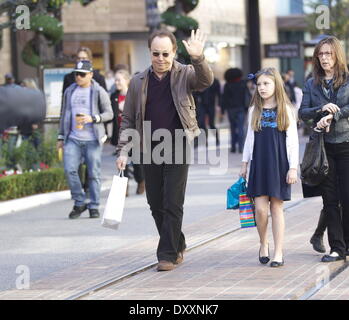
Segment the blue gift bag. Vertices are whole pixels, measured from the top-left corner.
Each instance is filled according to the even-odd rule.
[[[227,209],[239,209],[239,195],[244,192],[246,192],[246,180],[242,177],[240,177],[227,191]]]

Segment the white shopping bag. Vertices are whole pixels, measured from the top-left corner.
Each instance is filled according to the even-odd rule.
[[[112,184],[104,211],[103,217],[101,222],[102,226],[116,230],[121,222],[125,201],[127,185],[128,178],[123,176],[123,171],[120,171],[120,175],[114,175],[113,178]]]

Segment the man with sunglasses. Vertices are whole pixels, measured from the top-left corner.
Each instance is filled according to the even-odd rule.
[[[169,271],[183,261],[183,253],[186,247],[185,238],[182,230],[183,208],[189,164],[185,157],[187,144],[200,134],[196,118],[195,103],[192,95],[192,91],[201,91],[213,84],[213,75],[203,55],[205,37],[199,30],[193,31],[189,40],[182,42],[191,58],[192,65],[183,65],[175,60],[177,45],[175,36],[167,30],[157,30],[148,38],[148,46],[150,51],[151,65],[147,70],[134,76],[130,84],[124,107],[123,116],[120,128],[119,142],[116,150],[118,155],[117,166],[121,171],[126,166],[129,147],[127,133],[132,129],[136,129],[140,138],[140,147],[145,176],[146,195],[160,238],[157,249],[158,271]],[[171,147],[170,158],[160,163],[154,160],[154,155],[160,142],[150,138],[157,129],[162,129],[172,137],[172,146],[164,146]],[[184,132],[181,139],[185,140],[181,148],[177,148],[178,136],[174,136],[179,131]],[[150,161],[145,161],[150,151],[152,156]],[[178,154],[181,154],[181,160],[176,162]],[[146,128],[150,124],[151,128],[149,133]]]
[[[92,57],[93,59],[92,51],[87,47],[81,47],[77,50],[76,55],[76,59],[75,63],[78,63],[79,61],[88,60],[92,63],[93,63]],[[63,95],[65,91],[71,84],[75,83],[75,78],[74,71],[70,73],[65,75],[64,77],[62,93]],[[106,84],[104,76],[100,74],[98,70],[94,69],[93,72],[93,79],[97,81],[106,91],[107,89]]]
[[[100,189],[101,185],[100,178],[102,145],[107,138],[104,123],[112,119],[113,114],[108,93],[93,79],[93,69],[90,61],[84,60],[77,63],[74,71],[75,83],[69,86],[64,93],[57,146],[57,148],[63,148],[64,152],[64,168],[73,199],[75,203],[73,209],[69,215],[69,219],[77,219],[88,207],[90,218],[99,218],[99,213]],[[85,203],[86,195],[82,187],[80,178],[78,174],[78,169],[83,157],[87,166],[90,201],[89,205]]]
[[[91,49],[84,46],[78,48],[76,55],[76,59],[75,63],[78,63],[79,61],[88,60],[93,64],[93,55]],[[62,92],[62,101],[65,91],[71,84],[75,83],[75,75],[74,70],[64,76]],[[88,193],[88,174],[85,163],[83,158],[79,171],[81,177],[85,177],[85,181],[83,187],[86,193]],[[107,90],[106,84],[104,76],[99,73],[99,70],[95,69],[93,71],[93,79],[99,83],[101,87]],[[105,127],[107,131],[107,123],[104,123]]]

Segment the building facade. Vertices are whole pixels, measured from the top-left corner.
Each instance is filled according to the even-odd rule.
[[[248,63],[248,53],[247,49],[248,43],[246,15],[247,6],[247,2],[244,0],[233,1],[229,0],[221,0],[217,1],[207,0],[200,0],[198,5],[189,15],[199,22],[199,27],[203,32],[207,34],[207,41],[205,51],[205,56],[211,64],[217,78],[223,81],[224,72],[229,68],[234,67],[241,68],[245,75],[259,70],[249,70]],[[278,59],[264,59],[262,45],[270,43],[277,43],[278,39],[277,28],[277,20],[275,8],[276,4],[275,0],[259,0],[261,45],[262,59],[261,63],[262,67],[272,66],[279,68]],[[163,12],[169,6],[174,4],[174,0],[162,0],[160,8]]]
[[[146,25],[145,0],[124,0],[120,1],[106,0],[98,0],[83,8],[79,3],[72,3],[63,7],[62,14],[62,20],[65,32],[63,48],[65,54],[74,54],[79,46],[87,46],[93,51],[95,67],[103,71],[110,70],[117,64],[125,64],[129,66],[131,73],[143,70],[149,63],[149,56],[147,48],[148,28]],[[77,15],[81,18],[76,19]]]
[[[285,44],[293,43],[299,45],[300,49],[301,49],[299,57],[291,58],[280,58],[280,70],[283,72],[287,72],[287,70],[291,69],[295,71],[295,79],[299,86],[303,86],[306,75],[310,66],[307,62],[305,58],[307,51],[304,47],[304,42],[310,39],[310,35],[307,31],[307,23],[305,17],[305,6],[303,0],[278,0],[278,8],[277,15],[278,35],[280,43]]]
[[[63,6],[61,17],[64,29],[63,48],[64,55],[73,56],[80,46],[86,46],[92,49],[94,66],[103,73],[111,69],[117,64],[128,64],[131,73],[144,70],[149,64],[150,60],[147,42],[149,31],[146,19],[146,0],[97,0],[85,7],[74,1]],[[231,67],[237,67],[242,69],[245,75],[258,70],[249,70],[248,63],[248,49],[249,44],[246,21],[247,0],[200,0],[198,5],[189,15],[199,21],[199,27],[208,35],[205,55],[210,62],[218,78],[222,80],[225,70]],[[261,52],[262,56],[261,67],[271,66],[279,67],[279,59],[264,58],[263,44],[278,43],[276,4],[277,0],[259,0]],[[16,71],[19,80],[29,76],[36,77],[38,70],[24,64],[21,58],[21,52],[25,44],[30,38],[30,32],[18,32],[15,49]],[[1,61],[11,72],[11,49],[9,31],[5,29],[4,36],[4,45],[0,52]],[[157,0],[160,13],[174,4],[174,0]],[[73,59],[70,63],[65,63],[66,68],[73,66]]]

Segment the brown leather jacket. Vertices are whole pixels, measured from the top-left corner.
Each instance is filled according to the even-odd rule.
[[[212,85],[214,79],[213,74],[203,55],[199,60],[192,60],[192,65],[184,65],[176,61],[173,62],[173,66],[171,70],[171,89],[173,100],[186,135],[189,142],[201,133],[197,123],[196,116],[196,108],[192,93],[194,91],[201,91]],[[143,125],[144,121],[147,96],[147,89],[149,72],[151,72],[151,66],[145,71],[134,76],[131,81],[127,94],[120,128],[118,145],[116,150],[119,157],[120,154],[127,156],[130,145],[128,143],[128,148],[124,148],[128,142],[122,132],[126,129],[136,129],[140,137],[140,150],[143,150]]]

